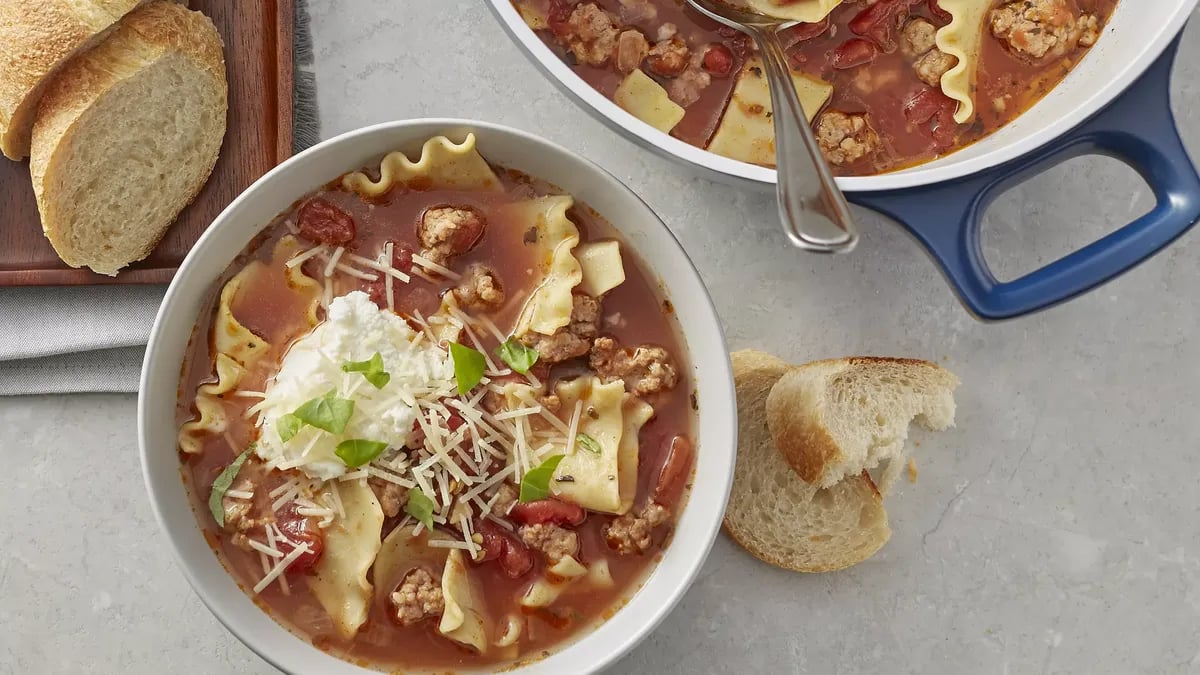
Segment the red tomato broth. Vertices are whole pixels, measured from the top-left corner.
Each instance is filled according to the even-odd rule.
[[[947,113],[936,118],[953,126],[934,131],[928,116],[915,123],[910,112],[914,98],[924,91],[937,92],[947,105],[957,105],[917,78],[909,58],[886,43],[882,49],[875,40],[880,32],[858,35],[850,28],[858,16],[868,10],[886,10],[888,5],[910,5],[900,13],[903,22],[911,18],[925,18],[940,27],[950,18],[938,8],[935,12],[926,0],[882,0],[870,7],[857,0],[845,0],[822,24],[801,24],[788,30],[783,39],[794,69],[833,84],[833,94],[823,110],[866,115],[880,138],[882,149],[858,161],[832,166],[836,176],[870,175],[907,168],[942,157],[985,137],[1017,118],[1055,87],[1089,50],[1079,45],[1062,57],[1031,62],[1014,54],[985,27],[975,85],[976,118],[962,125],[954,124]],[[739,72],[749,47],[747,38],[708,19],[678,0],[648,0],[657,10],[657,19],[629,24],[645,33],[652,44],[659,24],[674,23],[691,48],[716,42],[728,46],[735,59],[734,73]],[[683,119],[670,134],[697,147],[707,147],[730,99],[736,76],[715,77],[696,102],[686,106]],[[624,77],[613,70],[611,63],[601,68],[574,62],[573,56],[560,45],[548,30],[537,33],[580,77],[610,99]],[[1073,11],[1095,15],[1105,26],[1119,0],[1066,0]],[[512,0],[516,3],[547,12],[552,3],[591,2],[620,17],[622,0]],[[853,67],[834,68],[841,55],[846,55]],[[894,43],[900,30],[885,31]],[[1003,110],[992,102],[1005,96]],[[669,80],[647,73],[665,86]],[[1003,4],[1003,0],[993,0],[993,7]]]
[[[533,285],[535,261],[522,241],[527,224],[504,221],[496,207],[537,195],[562,193],[557,189],[514,172],[501,172],[504,191],[494,193],[396,188],[380,199],[366,200],[331,183],[316,194],[352,216],[358,232],[349,249],[372,259],[386,240],[420,249],[415,223],[424,209],[442,204],[470,205],[488,214],[488,227],[475,249],[453,260],[453,269],[460,271],[473,262],[485,262],[500,275],[509,299],[492,317],[503,331],[511,324]],[[276,582],[254,597],[255,603],[288,629],[333,655],[371,667],[386,669],[479,667],[510,661],[511,656],[494,653],[484,658],[436,633],[436,619],[405,629],[386,615],[389,608],[375,596],[369,619],[351,642],[339,637],[324,609],[307,590],[301,574],[288,573],[290,596]],[[663,445],[676,435],[692,436],[695,414],[691,402],[694,390],[685,348],[671,312],[665,310],[660,287],[631,249],[622,245],[626,281],[604,298],[604,314],[615,319],[601,324],[601,335],[611,335],[627,345],[651,343],[668,347],[679,369],[679,382],[674,390],[648,398],[656,414],[641,430],[638,506],[648,499],[662,464]],[[579,528],[579,561],[586,564],[606,558],[615,586],[605,590],[568,589],[559,601],[545,610],[527,611],[519,659],[541,658],[550,650],[613,615],[652,568],[670,535],[670,525],[657,529],[653,548],[641,555],[617,555],[607,547],[602,529],[613,517],[590,512]],[[201,527],[223,564],[248,594],[263,573],[259,555],[235,546],[213,520],[206,502],[214,479],[259,433],[243,413],[259,399],[227,396],[221,401],[231,422],[228,440],[220,435],[208,436],[199,455],[181,454],[183,476]],[[239,389],[261,391],[291,343],[307,330],[295,317],[264,318],[265,312],[297,313],[298,305],[281,272],[256,276],[240,290],[231,308],[237,319],[273,345]],[[220,286],[252,261],[269,262],[276,242],[291,232],[300,202],[276,219],[232,264],[197,325],[183,369],[177,418],[180,424],[196,417],[193,395],[199,385],[213,381],[212,317]],[[516,601],[547,566],[543,555],[535,550],[533,570],[514,581],[494,561],[471,566],[471,573],[480,580],[494,624],[510,611],[520,611]],[[578,204],[569,212],[584,241],[620,238],[616,231],[588,207]],[[411,285],[395,284],[397,309],[419,309],[426,317],[435,310],[442,289],[430,290],[428,296],[410,287],[428,285],[415,279]],[[336,277],[335,296],[361,288],[366,282],[346,276]],[[551,380],[578,374],[579,365],[570,363],[553,368]],[[489,353],[497,344],[492,335],[479,334]],[[303,266],[319,276],[325,264],[311,261]],[[283,483],[282,474],[273,471],[269,488]],[[399,519],[388,519],[384,527],[385,537]],[[672,521],[683,507],[683,501],[672,509]],[[267,499],[261,487],[254,499]]]

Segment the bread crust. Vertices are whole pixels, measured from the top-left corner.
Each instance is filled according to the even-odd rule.
[[[29,154],[31,130],[38,105],[51,78],[65,66],[72,57],[98,44],[123,16],[146,0],[97,0],[74,5],[63,0],[4,0],[0,5],[0,151],[11,159],[20,160]]]
[[[814,533],[807,541],[792,541],[791,550],[770,546],[762,530],[778,526],[757,513],[747,511],[748,470],[787,472],[788,466],[781,460],[773,463],[771,458],[778,458],[767,424],[765,403],[769,393],[780,379],[793,369],[791,365],[769,354],[747,349],[731,355],[735,377],[739,425],[738,463],[730,503],[723,521],[723,528],[734,541],[763,562],[796,572],[815,573],[844,569],[868,559],[888,541],[890,533],[880,494],[867,472],[848,478],[827,491],[802,482],[799,476],[790,476],[792,487],[803,502],[794,506],[820,516],[820,509],[838,509],[850,515],[849,519],[862,526],[850,531]],[[746,462],[768,462],[769,466],[746,467]],[[790,480],[784,476],[776,476],[776,480]],[[794,524],[795,531],[802,529]]]
[[[766,415],[771,435],[776,447],[791,467],[807,482],[828,487],[837,481],[844,471],[843,465],[848,459],[831,433],[824,416],[826,409],[826,390],[828,383],[841,374],[856,368],[878,366],[899,366],[915,372],[931,369],[941,376],[946,375],[957,384],[957,379],[936,364],[919,359],[863,356],[815,361],[799,366],[782,377],[766,399]]]
[[[54,79],[45,91],[33,129],[30,159],[30,169],[44,232],[63,261],[75,267],[88,266],[100,273],[112,275],[126,265],[149,255],[180,211],[194,200],[204,186],[215,164],[225,130],[228,96],[221,39],[210,19],[173,2],[160,1],[150,3],[130,14],[102,44],[68,64]],[[121,261],[104,261],[94,251],[76,250],[62,231],[65,226],[58,210],[71,206],[57,203],[52,187],[76,132],[87,125],[95,105],[158,59],[170,54],[181,54],[214,83],[220,94],[221,123],[218,137],[204,144],[213,148],[209,156],[186,159],[200,163],[203,169],[177,194],[163,195],[172,218],[154,225],[158,232],[137,250],[122,251]]]

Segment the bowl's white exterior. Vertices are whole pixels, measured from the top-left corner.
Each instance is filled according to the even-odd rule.
[[[348,675],[365,671],[320,651],[286,631],[253,604],[223,568],[203,538],[181,482],[176,446],[175,403],[181,364],[192,328],[216,281],[252,237],[295,201],[339,175],[378,160],[384,153],[399,148],[414,154],[429,136],[475,131],[481,150],[490,161],[551,181],[607,218],[651,265],[671,298],[690,351],[699,395],[699,448],[693,495],[666,553],[641,590],[614,617],[573,644],[521,671],[531,673],[593,672],[614,661],[650,633],[679,600],[699,570],[719,529],[731,482],[736,446],[736,413],[731,370],[718,318],[697,272],[678,243],[649,207],[610,174],[560,147],[526,133],[494,125],[460,120],[418,120],[383,124],[351,132],[322,143],[281,164],[249,188],[218,217],[189,254],[169,288],[150,337],[140,388],[138,419],[142,465],[153,508],[178,557],[182,569],[201,599],[235,635],[268,661],[287,672]]]
[[[960,151],[930,163],[902,171],[876,176],[838,178],[842,190],[863,192],[913,187],[951,180],[995,166],[1025,154],[1064,134],[1112,101],[1145,71],[1179,32],[1199,0],[1121,0],[1101,40],[1067,78],[1032,109],[996,133]],[[509,34],[561,88],[614,129],[643,146],[699,168],[718,178],[768,185],[775,184],[775,170],[725,158],[692,146],[661,132],[627,113],[575,75],[525,24],[509,0],[487,0]]]

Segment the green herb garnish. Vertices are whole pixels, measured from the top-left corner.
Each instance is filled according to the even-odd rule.
[[[545,499],[549,493],[549,483],[557,467],[565,455],[555,455],[547,459],[539,466],[525,473],[520,485],[519,502],[524,503]]]
[[[356,468],[368,463],[380,455],[388,446],[387,442],[382,442],[363,439],[350,439],[341,442],[336,446],[335,453],[349,468]]]
[[[587,451],[597,455],[602,455],[602,445],[592,437],[584,433],[578,433],[576,436],[576,443]]]
[[[279,436],[282,442],[286,443],[295,437],[304,424],[296,415],[288,413],[281,416],[276,420],[276,428]]]
[[[457,343],[450,343],[450,351],[453,361],[458,394],[465,394],[473,389],[482,379],[486,366],[486,360],[483,354],[476,350]]]
[[[433,527],[433,521],[434,505],[433,501],[418,488],[413,488],[409,490],[406,508],[406,513],[414,518],[424,525],[426,529],[432,531]]]
[[[380,353],[376,352],[369,360],[357,362],[347,362],[342,365],[342,371],[348,373],[355,372],[362,373],[365,379],[377,389],[382,389],[390,380],[390,374],[385,371],[382,357]]]
[[[212,486],[209,501],[210,510],[215,520],[220,527],[224,527],[225,515],[223,505],[223,499],[246,459],[251,453],[254,448],[253,444],[240,455],[218,475]]]
[[[537,361],[539,356],[538,352],[515,339],[509,338],[495,350],[496,355],[513,370],[521,374],[527,374],[529,370]]]
[[[331,433],[339,434],[343,432],[354,411],[355,406],[354,401],[337,397],[334,389],[323,396],[310,400],[299,407],[293,414],[297,418],[303,423]]]

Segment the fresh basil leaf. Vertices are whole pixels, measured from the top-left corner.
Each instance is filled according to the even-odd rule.
[[[495,350],[496,355],[513,370],[521,374],[527,374],[529,370],[537,361],[540,353],[515,339],[509,338]]]
[[[297,418],[304,423],[331,433],[339,434],[343,432],[354,411],[355,405],[352,400],[338,398],[335,391],[330,391],[324,396],[310,400],[299,407],[293,414]]]
[[[389,445],[385,442],[362,439],[349,439],[339,443],[335,449],[335,453],[349,468],[356,468],[368,463],[380,455]]]
[[[214,519],[220,527],[224,527],[224,516],[223,499],[246,459],[255,447],[252,445],[240,455],[218,475],[212,486],[209,501],[209,507]]]
[[[297,434],[304,424],[296,415],[288,413],[281,416],[276,420],[276,427],[279,436],[282,442],[286,443],[292,439]]]
[[[525,473],[520,485],[519,502],[524,503],[545,499],[549,494],[549,483],[557,467],[565,455],[556,455],[546,459],[541,465]]]
[[[578,433],[576,436],[576,444],[582,447],[589,452],[598,455],[602,454],[602,445],[592,437],[584,433]]]
[[[418,488],[413,488],[409,490],[405,512],[424,525],[426,529],[432,531],[433,527],[433,515],[435,507],[433,501]]]
[[[486,366],[486,360],[483,354],[476,350],[457,343],[450,343],[450,351],[453,361],[458,394],[464,394],[472,390],[482,379]]]
[[[382,389],[390,380],[390,374],[385,371],[382,357],[380,353],[376,352],[369,360],[358,362],[347,362],[342,365],[342,371],[348,373],[355,372],[362,373],[364,377],[367,381],[378,389]]]

